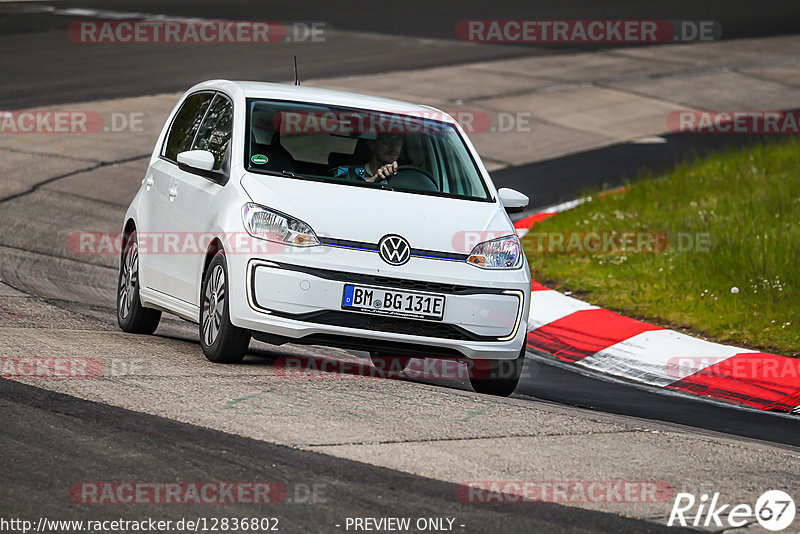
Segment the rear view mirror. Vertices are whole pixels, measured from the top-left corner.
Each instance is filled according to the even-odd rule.
[[[524,211],[527,207],[529,203],[529,198],[525,195],[515,190],[508,188],[502,188],[498,190],[498,194],[500,201],[507,213],[518,213]]]
[[[182,152],[177,155],[178,163],[194,169],[205,171],[210,171],[213,169],[215,162],[215,158],[213,154],[206,150],[192,150],[188,151]]]

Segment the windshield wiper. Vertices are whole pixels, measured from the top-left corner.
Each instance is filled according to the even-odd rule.
[[[286,170],[281,170],[281,173],[285,176],[295,178],[300,178],[300,176],[299,176],[293,172]]]

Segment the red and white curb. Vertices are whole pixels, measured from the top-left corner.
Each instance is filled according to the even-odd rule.
[[[524,218],[514,222],[518,237],[521,239],[525,236],[533,225],[553,216],[560,212],[573,208],[591,199],[586,197],[551,206]]]
[[[563,362],[644,384],[764,410],[800,413],[800,360],[706,341],[617,314],[570,297],[533,281],[532,298],[527,337],[528,346]],[[534,224],[572,206],[568,202],[514,223],[521,235]]]

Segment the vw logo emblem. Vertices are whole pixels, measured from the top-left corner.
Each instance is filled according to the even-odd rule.
[[[391,265],[403,265],[409,261],[411,254],[411,248],[407,240],[398,235],[386,235],[378,242],[379,255],[385,262]]]

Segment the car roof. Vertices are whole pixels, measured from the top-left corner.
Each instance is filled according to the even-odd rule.
[[[295,101],[309,103],[314,103],[403,114],[424,114],[433,111],[437,112],[436,119],[446,122],[455,122],[446,113],[433,107],[365,94],[290,84],[250,81],[209,80],[193,87],[192,90],[205,89],[223,89],[230,86],[234,86],[241,90],[246,98],[258,98]]]

